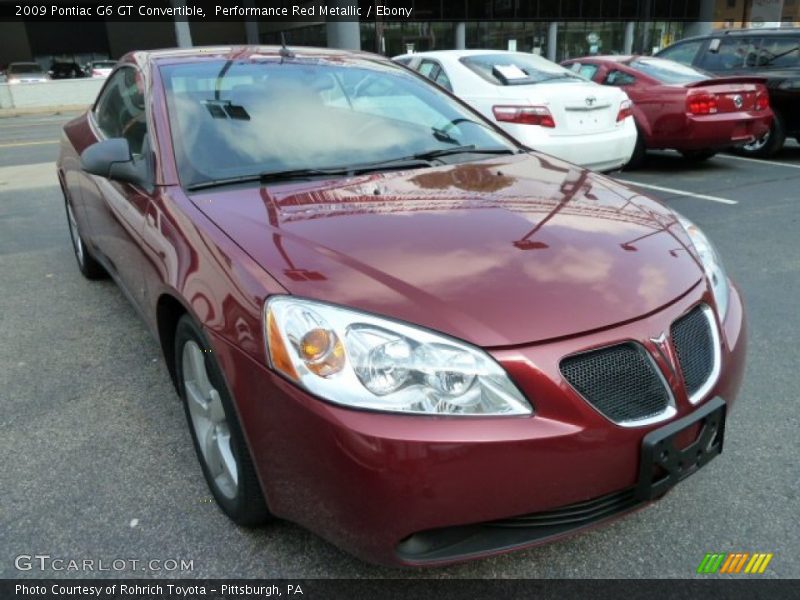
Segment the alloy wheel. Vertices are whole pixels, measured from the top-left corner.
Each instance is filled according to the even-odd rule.
[[[68,225],[75,253],[79,264],[84,265],[84,252],[85,252],[82,240],[79,233],[76,219],[72,207],[68,201],[67,203]]]
[[[182,366],[186,398],[194,430],[202,456],[209,473],[220,493],[228,498],[233,498],[237,495],[239,472],[237,461],[232,451],[230,429],[219,393],[210,380],[202,349],[196,342],[189,340],[184,346],[182,352]]]
[[[743,150],[744,149],[749,152],[756,152],[762,149],[766,146],[769,141],[770,137],[770,132],[766,132],[762,137],[757,139],[750,143],[743,146]]]

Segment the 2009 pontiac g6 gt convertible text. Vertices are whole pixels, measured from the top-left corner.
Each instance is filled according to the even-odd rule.
[[[221,509],[237,523],[253,526],[273,516],[293,520],[368,561],[431,566],[544,542],[617,516],[658,498],[721,452],[726,418],[739,389],[745,354],[743,305],[711,243],[697,227],[668,208],[604,177],[523,147],[444,90],[399,65],[374,55],[327,50],[254,47],[193,49],[129,54],[118,63],[91,110],[65,126],[57,168],[79,270],[90,279],[112,275],[158,339],[187,417],[204,475]]]

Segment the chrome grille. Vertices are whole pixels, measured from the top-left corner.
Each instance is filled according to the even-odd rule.
[[[626,343],[567,357],[560,362],[561,374],[583,398],[609,419],[618,423],[628,423],[653,418],[665,412],[671,404],[671,396],[666,384],[653,361],[641,344]]]

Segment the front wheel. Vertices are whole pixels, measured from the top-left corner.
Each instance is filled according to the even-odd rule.
[[[105,270],[94,258],[91,254],[79,232],[77,220],[75,216],[74,210],[69,200],[65,197],[65,204],[68,226],[75,257],[77,261],[79,269],[83,276],[91,280],[103,279],[108,276]]]
[[[248,526],[260,525],[269,519],[269,514],[237,416],[220,368],[198,325],[186,314],[178,322],[175,339],[175,361],[178,386],[195,449],[208,485],[217,503],[225,514],[239,525]]]
[[[785,142],[786,134],[783,120],[779,114],[775,113],[771,126],[769,131],[760,138],[748,144],[733,149],[735,153],[743,156],[755,158],[766,158],[772,156],[782,149]]]
[[[717,154],[717,151],[713,150],[687,150],[680,152],[685,159],[689,161],[699,163],[707,160],[711,158]]]

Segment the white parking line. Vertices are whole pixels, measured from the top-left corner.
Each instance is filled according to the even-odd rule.
[[[800,164],[794,164],[782,162],[738,156],[725,154],[726,155],[719,154],[714,158],[720,158],[737,160],[770,165],[785,167],[789,168],[800,169]]]
[[[694,193],[686,191],[633,181],[615,178],[614,179],[618,182],[633,186],[660,191],[676,195],[696,198],[724,204],[733,205],[738,204],[738,201],[728,199],[715,196]]]
[[[0,143],[0,148],[18,147],[25,146],[45,145],[54,144],[58,144],[60,140],[40,140],[38,141],[20,141],[8,143]]]

